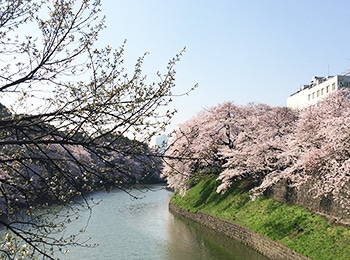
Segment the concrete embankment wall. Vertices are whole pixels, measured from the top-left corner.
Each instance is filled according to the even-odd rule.
[[[262,235],[256,233],[242,226],[226,221],[220,219],[203,212],[199,211],[195,213],[185,210],[171,203],[170,202],[169,207],[170,212],[175,213],[193,220],[197,222],[202,224],[207,227],[215,230],[229,237],[237,240],[255,249],[255,250],[271,259],[280,260],[305,260],[310,259],[296,253],[290,249]]]

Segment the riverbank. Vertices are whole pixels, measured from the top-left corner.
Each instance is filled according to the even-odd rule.
[[[193,220],[207,227],[217,231],[222,234],[238,241],[254,249],[261,254],[271,259],[280,260],[284,259],[289,260],[308,260],[309,258],[305,257],[278,243],[245,227],[236,224],[231,222],[226,221],[201,211],[193,212],[183,209],[179,207],[172,203],[169,203],[169,209],[171,213],[180,215]]]
[[[272,251],[273,255],[267,256],[272,259],[298,259],[296,256],[300,257],[299,259],[315,259],[319,260],[326,259],[348,259],[350,254],[350,229],[346,227],[332,224],[318,215],[314,214],[299,206],[283,204],[267,198],[260,198],[254,201],[250,200],[248,191],[250,183],[242,182],[233,186],[230,191],[223,195],[215,193],[216,186],[215,175],[204,179],[188,191],[184,198],[177,194],[175,194],[171,201],[170,206],[171,210],[177,211],[181,214],[194,219],[212,228],[220,229],[222,233],[226,232],[237,233],[243,243],[248,243],[257,250],[264,254]],[[274,248],[282,247],[282,253],[276,257],[276,252],[269,248]],[[289,250],[293,253],[289,257],[287,252],[284,258],[281,257]],[[208,219],[208,223],[203,223]],[[259,245],[258,241],[263,241]],[[224,234],[230,236],[233,234]],[[209,224],[213,222],[217,224]]]

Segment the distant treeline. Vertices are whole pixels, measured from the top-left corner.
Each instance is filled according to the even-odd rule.
[[[70,142],[66,142],[66,135],[72,135],[72,131],[68,133],[59,131],[59,126],[55,126],[33,119],[28,115],[23,116],[23,120],[20,119],[21,115],[12,115],[6,107],[0,104],[0,176],[1,180],[0,195],[0,215],[12,214],[19,206],[32,207],[39,202],[48,201],[67,202],[77,195],[82,195],[96,190],[117,187],[125,189],[129,184],[139,183],[160,182],[161,162],[155,155],[154,151],[145,144],[122,136],[105,135],[94,140],[88,145],[83,134],[76,132],[69,138]],[[102,151],[104,142],[113,142],[113,146],[109,147],[109,152],[98,153],[94,151]],[[90,135],[89,140],[93,140]],[[93,145],[93,150],[89,149]]]

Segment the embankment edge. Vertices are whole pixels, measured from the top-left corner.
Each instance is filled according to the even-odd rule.
[[[214,216],[208,214],[201,211],[194,213],[181,208],[177,206],[170,202],[169,205],[169,212],[177,214],[193,220],[207,227],[215,230],[222,234],[227,236],[249,246],[253,248],[260,253],[273,260],[308,260],[310,259],[295,252],[289,248],[247,228],[234,223],[223,220]]]

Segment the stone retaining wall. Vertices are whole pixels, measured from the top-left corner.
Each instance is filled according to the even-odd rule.
[[[278,182],[278,183],[266,193],[266,196],[271,197],[277,201],[282,203],[286,203],[295,204],[307,209],[310,211],[322,216],[331,221],[331,223],[340,224],[346,226],[350,226],[350,198],[349,200],[350,183],[347,183],[339,194],[337,198],[335,198],[331,195],[319,197],[315,196],[314,182],[313,179],[297,188],[291,188],[285,180]]]
[[[185,210],[171,203],[170,202],[169,207],[170,212],[175,213],[193,220],[197,222],[202,224],[207,227],[215,230],[229,237],[237,240],[244,244],[248,245],[269,258],[275,260],[305,260],[309,259],[274,241],[262,235],[256,233],[242,226],[226,221],[220,219],[203,212],[199,211],[195,213]]]

